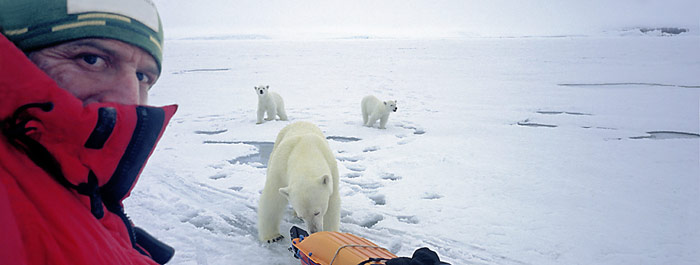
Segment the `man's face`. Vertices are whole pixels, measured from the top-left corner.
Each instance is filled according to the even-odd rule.
[[[143,105],[147,103],[148,91],[158,78],[159,74],[157,65],[153,57],[142,49],[121,41],[109,39],[88,38],[64,43],[30,53],[29,57],[32,62],[57,82],[60,87],[68,91],[83,101],[84,105],[95,102],[109,102],[125,104],[136,104]]]

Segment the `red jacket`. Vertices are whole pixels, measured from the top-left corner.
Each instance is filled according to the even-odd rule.
[[[0,34],[0,158],[0,264],[155,264],[154,259],[164,264],[172,255],[173,250],[132,225],[124,213],[122,202],[129,194],[168,122],[176,110],[176,106],[154,107],[123,105],[111,103],[96,103],[83,106],[82,102],[63,89],[30,62],[23,53]]]

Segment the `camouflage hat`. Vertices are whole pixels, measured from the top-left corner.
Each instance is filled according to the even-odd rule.
[[[163,34],[162,25],[156,8],[152,0],[5,0],[0,0],[0,32],[22,50],[28,52],[70,41],[85,38],[107,38],[119,40],[141,48],[153,56],[160,71],[162,58]]]

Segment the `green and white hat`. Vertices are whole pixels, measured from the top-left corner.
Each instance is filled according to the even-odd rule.
[[[156,8],[152,0],[0,0],[0,32],[22,50],[27,52],[73,40],[85,38],[107,38],[119,40],[141,48],[151,54],[161,70],[163,36],[162,25]]]

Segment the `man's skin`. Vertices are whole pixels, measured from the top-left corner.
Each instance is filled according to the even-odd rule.
[[[118,40],[95,38],[88,38],[67,42],[29,53],[29,59],[57,83],[62,88],[68,91],[82,101],[84,105],[96,102],[108,102],[133,105],[147,105],[148,91],[159,76],[158,67],[153,57],[148,53],[137,47]]]

